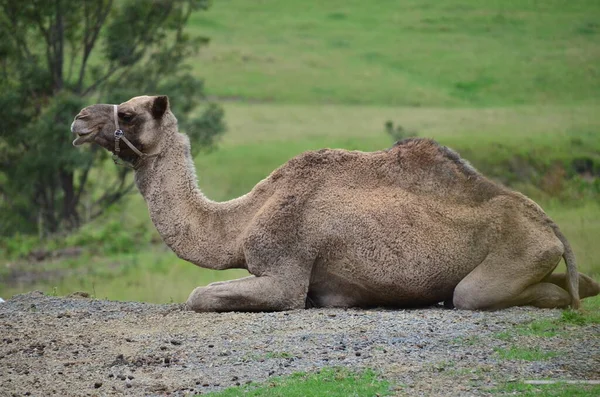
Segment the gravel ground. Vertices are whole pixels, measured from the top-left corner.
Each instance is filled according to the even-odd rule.
[[[316,309],[271,313],[214,313],[200,314],[184,311],[182,306],[94,300],[77,296],[58,298],[34,292],[16,296],[0,305],[0,396],[25,395],[41,396],[168,395],[178,396],[213,391],[301,371],[315,371],[322,367],[337,366],[353,369],[373,368],[394,384],[397,395],[485,395],[503,383],[531,379],[600,379],[600,327],[596,325],[569,327],[569,338],[557,336],[547,338],[516,335],[509,340],[497,336],[502,332],[536,319],[560,317],[560,311],[518,308],[495,312],[475,312],[450,310],[439,307],[415,310]],[[517,345],[557,353],[554,357],[539,361],[503,360],[494,350]]]

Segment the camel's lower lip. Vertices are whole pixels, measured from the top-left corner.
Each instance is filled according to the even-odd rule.
[[[89,136],[89,134],[85,133],[87,134],[77,134],[78,136],[73,140],[72,144],[75,146],[79,146],[90,141]]]

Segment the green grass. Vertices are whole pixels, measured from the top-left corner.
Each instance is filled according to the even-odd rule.
[[[241,395],[248,396],[280,397],[338,396],[342,397],[353,396],[386,396],[391,394],[389,382],[381,379],[371,370],[367,370],[359,374],[353,373],[345,369],[331,368],[325,368],[314,374],[298,373],[286,377],[274,378],[263,384],[232,387],[219,392],[206,394],[213,397],[236,397]]]
[[[584,299],[581,311],[575,311],[568,309],[562,311],[560,318],[535,320],[529,323],[516,326],[512,329],[495,334],[497,338],[502,340],[511,341],[517,336],[530,336],[544,338],[557,336],[568,337],[571,327],[578,326],[600,324],[600,296]]]
[[[597,102],[600,89],[599,2],[591,0],[533,2],[516,0],[453,0],[444,2],[416,0],[367,2],[358,0],[306,1],[301,2],[268,0],[257,2],[232,0],[215,2],[209,11],[195,14],[191,20],[191,31],[211,37],[211,44],[192,63],[195,71],[207,78],[209,94],[222,97],[293,103],[331,103],[414,106],[481,106],[532,103],[539,104],[585,102]]]
[[[558,353],[554,352],[549,352],[543,351],[538,348],[528,348],[512,346],[509,349],[497,348],[495,350],[499,358],[506,360],[538,361],[545,360],[549,359],[558,355]]]
[[[231,270],[219,271],[199,268],[187,262],[177,258],[174,254],[162,247],[145,246],[139,252],[115,255],[93,255],[45,263],[42,269],[37,268],[35,263],[20,270],[28,274],[29,279],[38,280],[33,282],[0,283],[0,296],[6,299],[15,294],[39,289],[47,294],[64,296],[76,291],[84,291],[90,293],[94,298],[128,301],[132,300],[159,303],[176,303],[185,302],[189,294],[195,287],[207,285],[212,282],[247,276],[246,270]],[[1,277],[7,277],[10,273],[5,270]]]
[[[516,395],[527,397],[592,397],[600,395],[600,385],[579,385],[562,383],[558,383],[550,385],[531,385],[523,383],[506,383],[492,391],[496,394],[505,395],[503,394]]]

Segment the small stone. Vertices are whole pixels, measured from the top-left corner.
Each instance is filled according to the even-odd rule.
[[[96,388],[96,389],[101,387],[102,386],[102,382],[95,382],[94,384],[94,388]]]
[[[133,380],[134,378],[134,376],[133,375],[129,375],[126,377],[130,380]]]
[[[181,341],[173,339],[173,340],[170,341],[171,344],[176,345],[181,345],[182,343]]]
[[[131,388],[132,386],[132,384],[130,383],[126,383],[125,387],[126,385],[126,388]]]

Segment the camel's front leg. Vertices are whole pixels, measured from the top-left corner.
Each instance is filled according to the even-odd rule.
[[[213,286],[226,284],[235,283],[242,281],[248,278],[253,278],[256,276],[250,275],[252,276],[241,277],[243,278],[229,280],[213,282],[207,285],[207,287],[211,287]]]
[[[256,277],[252,276],[220,284],[213,284],[206,287],[199,287],[193,290],[188,299],[186,305],[188,309],[198,312],[251,311],[273,311],[304,308],[308,286],[308,282],[294,283],[288,278],[277,276],[266,276]]]

